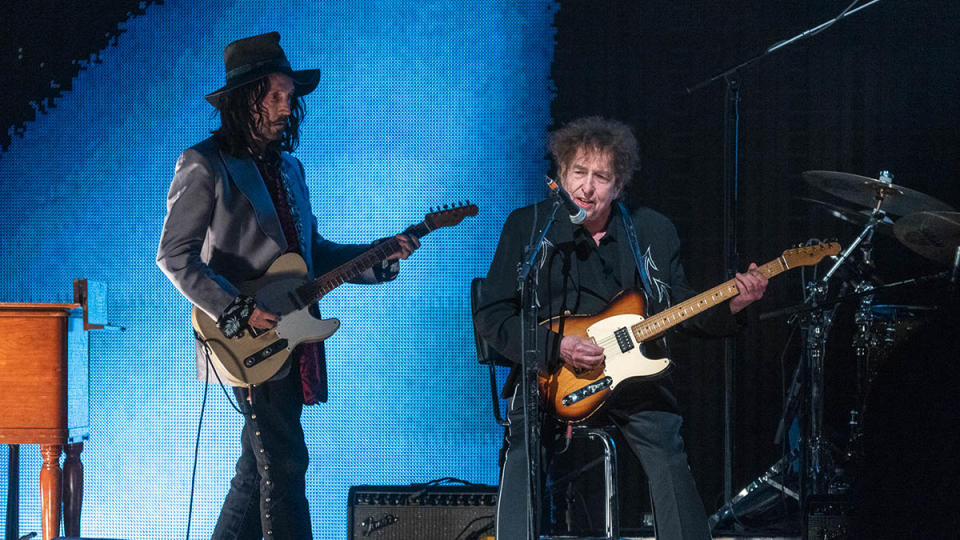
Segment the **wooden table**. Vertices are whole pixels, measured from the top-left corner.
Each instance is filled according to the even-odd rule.
[[[49,540],[60,535],[60,519],[62,506],[66,535],[79,537],[80,511],[82,502],[83,468],[80,459],[84,441],[88,438],[89,343],[80,304],[46,303],[0,303],[0,326],[3,330],[0,349],[0,444],[39,444],[43,462],[40,473],[42,528],[43,540]],[[59,459],[65,448],[66,456],[62,472]]]

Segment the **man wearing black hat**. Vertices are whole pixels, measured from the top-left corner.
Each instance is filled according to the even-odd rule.
[[[228,338],[248,329],[267,329],[277,325],[278,317],[258,304],[256,298],[241,294],[237,284],[259,278],[280,255],[292,252],[302,255],[311,276],[319,275],[365,252],[370,245],[337,244],[321,237],[311,208],[302,164],[290,154],[298,144],[300,123],[304,113],[302,97],[317,88],[320,70],[292,70],[279,43],[280,35],[275,32],[234,41],[225,48],[226,86],[205,96],[221,116],[221,125],[211,137],[184,151],[179,158],[167,200],[167,213],[157,254],[157,263],[174,284],[193,304],[213,318]],[[308,459],[300,417],[303,405],[327,400],[326,369],[323,344],[299,345],[279,372],[267,382],[251,387],[233,388],[245,419],[241,437],[241,455],[213,535],[214,539],[312,539],[304,482]],[[420,244],[414,236],[396,235],[401,248],[390,260],[363,273],[357,282],[374,283],[392,280],[398,273],[398,259],[406,259]],[[202,343],[197,343],[197,376],[206,381],[228,380],[207,357]]]

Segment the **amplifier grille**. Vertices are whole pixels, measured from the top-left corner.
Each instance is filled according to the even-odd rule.
[[[383,540],[448,540],[453,538],[474,539],[492,537],[497,495],[497,486],[434,486],[427,488],[420,486],[351,486],[348,497],[349,514],[348,537],[352,540],[376,539]]]

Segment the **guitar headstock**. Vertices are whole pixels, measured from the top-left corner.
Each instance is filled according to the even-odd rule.
[[[841,245],[837,242],[829,242],[795,248],[784,251],[782,257],[785,261],[788,268],[800,266],[808,266],[817,264],[825,257],[839,254],[841,250]]]
[[[458,225],[464,218],[469,217],[476,216],[478,212],[478,207],[468,201],[456,204],[446,205],[439,207],[435,210],[431,208],[431,212],[425,215],[424,222],[428,224],[431,230],[437,228]]]

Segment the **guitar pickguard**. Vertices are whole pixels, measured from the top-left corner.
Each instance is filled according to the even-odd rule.
[[[244,293],[255,295],[258,301],[268,310],[280,315],[280,320],[275,328],[255,334],[248,332],[241,336],[229,339],[224,337],[210,317],[195,307],[193,313],[194,328],[204,340],[212,353],[212,359],[226,374],[225,383],[235,386],[243,386],[260,383],[270,379],[281,369],[294,348],[301,343],[322,341],[336,332],[340,325],[338,318],[322,319],[315,315],[320,313],[311,305],[301,307],[293,291],[307,281],[306,265],[298,255],[292,253],[281,256],[260,279],[242,284],[240,288]]]
[[[603,349],[606,358],[604,372],[608,376],[613,380],[612,388],[628,378],[637,377],[647,378],[660,374],[671,364],[668,358],[654,359],[649,358],[643,353],[643,348],[636,340],[630,331],[630,327],[644,320],[643,316],[632,314],[620,314],[605,318],[588,327],[587,333]]]

